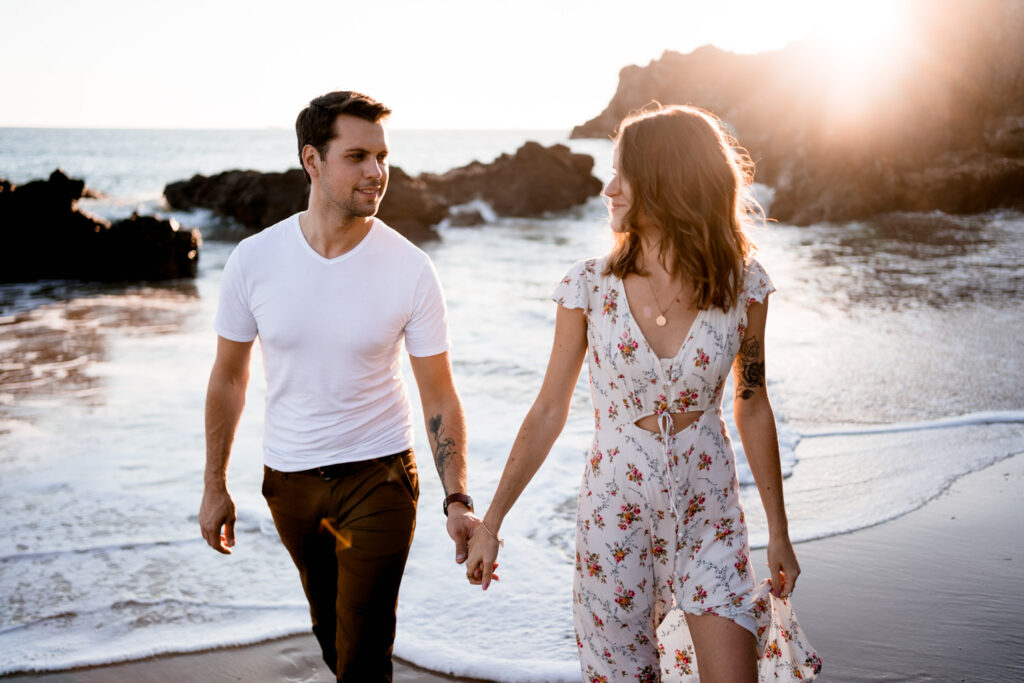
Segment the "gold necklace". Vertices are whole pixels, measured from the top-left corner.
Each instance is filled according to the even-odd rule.
[[[664,327],[667,323],[667,319],[665,315],[667,311],[668,307],[662,308],[661,306],[649,277],[645,278],[648,283],[652,296],[660,313],[654,322],[660,327]],[[675,299],[685,288],[685,283],[670,300],[669,307]]]

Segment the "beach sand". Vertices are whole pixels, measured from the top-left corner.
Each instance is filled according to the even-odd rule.
[[[848,534],[797,545],[803,573],[793,598],[802,626],[824,661],[823,681],[849,682],[886,681],[1024,681],[1024,494],[1024,457],[1023,453],[957,480],[949,489],[923,507],[901,518]],[[222,649],[196,654],[157,657],[135,662],[47,674],[15,674],[6,680],[51,683],[111,683],[256,681],[289,682],[331,680],[311,634],[244,647]],[[396,683],[435,683],[457,679],[396,662]],[[765,567],[764,550],[754,552],[755,567]]]

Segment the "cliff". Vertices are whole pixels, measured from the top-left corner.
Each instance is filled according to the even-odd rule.
[[[885,212],[942,210],[951,213],[973,213],[1001,207],[1024,208],[1024,28],[1024,4],[1001,0],[911,2],[909,27],[889,53],[864,53],[841,61],[827,41],[810,39],[767,54],[737,55],[707,45],[685,55],[669,51],[646,67],[630,66],[621,70],[618,90],[602,114],[574,129],[572,137],[607,137],[625,115],[655,100],[665,104],[690,104],[710,110],[726,121],[757,164],[757,179],[776,188],[770,216],[799,225],[824,220],[853,220]]]

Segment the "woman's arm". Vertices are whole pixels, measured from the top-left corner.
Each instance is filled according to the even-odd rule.
[[[740,349],[734,362],[735,391],[734,406],[735,422],[766,513],[769,532],[768,559],[773,595],[788,596],[792,591],[800,570],[789,536],[783,494],[781,466],[775,420],[765,384],[765,355],[764,342],[767,313],[767,297],[763,303],[751,303],[748,308],[748,322]]]
[[[587,322],[583,310],[558,307],[553,346],[546,373],[539,393],[522,424],[509,456],[497,489],[483,520],[485,531],[478,528],[470,540],[467,564],[467,575],[472,584],[481,584],[485,591],[490,583],[498,551],[497,535],[505,516],[545,459],[565,424],[568,415],[572,394],[577,382],[587,347]]]

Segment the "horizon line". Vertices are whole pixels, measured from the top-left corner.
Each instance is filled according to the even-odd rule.
[[[98,126],[50,125],[18,125],[0,124],[0,130],[68,130],[91,131],[151,131],[196,132],[245,131],[257,132],[272,131],[294,133],[291,127],[275,126],[251,127],[247,126],[237,127],[214,126],[206,127],[199,126],[191,127],[147,126]],[[544,127],[529,126],[525,127],[517,127],[499,126],[495,127],[477,126],[440,127],[430,126],[415,127],[411,126],[388,126],[388,130],[414,132],[443,132],[462,131],[485,132],[518,132],[523,131],[570,132],[574,126],[568,128],[560,126]]]

